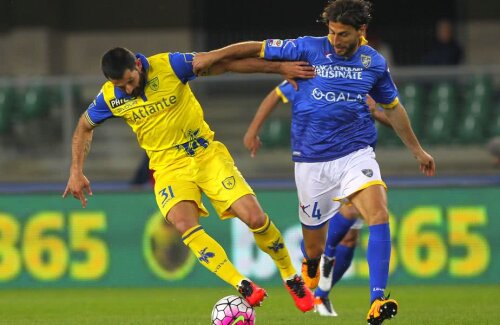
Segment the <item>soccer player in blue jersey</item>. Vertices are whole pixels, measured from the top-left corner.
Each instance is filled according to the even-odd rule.
[[[260,57],[270,60],[304,60],[316,68],[316,78],[297,81],[299,88],[293,107],[291,131],[292,158],[295,163],[295,177],[299,200],[299,216],[301,221],[306,253],[311,258],[320,257],[323,251],[327,228],[327,221],[331,219],[332,226],[339,241],[352,225],[352,220],[334,217],[342,202],[350,202],[360,211],[369,227],[369,238],[367,255],[370,277],[370,307],[366,317],[369,324],[378,324],[395,316],[398,309],[398,303],[385,295],[388,277],[391,246],[386,190],[372,146],[376,139],[376,130],[365,101],[368,94],[382,106],[395,131],[419,163],[421,172],[428,176],[435,175],[435,166],[433,157],[423,150],[411,127],[406,111],[399,101],[397,89],[393,82],[385,58],[362,41],[371,18],[371,3],[363,0],[339,0],[329,2],[323,11],[323,18],[328,28],[328,37],[302,37],[291,40],[270,39],[263,42],[243,42],[206,53],[199,53],[193,61],[195,72],[204,72],[213,64],[227,58]]]
[[[148,57],[141,54],[135,54],[125,48],[119,47],[107,51],[102,58],[102,70],[107,80],[100,92],[79,120],[72,140],[72,160],[69,179],[63,197],[71,193],[85,208],[88,203],[84,193],[91,195],[90,183],[83,173],[83,165],[90,148],[94,128],[109,118],[120,117],[129,125],[137,136],[138,142],[148,155],[150,169],[154,171],[154,192],[158,206],[166,220],[172,224],[182,236],[183,241],[193,252],[201,264],[224,281],[235,287],[252,306],[261,304],[267,292],[242,275],[234,266],[219,243],[206,232],[199,222],[199,216],[207,216],[208,212],[201,200],[202,192],[206,194],[221,219],[239,217],[253,232],[257,246],[271,257],[277,266],[286,287],[298,308],[304,312],[313,309],[313,296],[293,267],[286,245],[279,231],[259,205],[254,193],[239,171],[225,146],[214,139],[214,133],[204,120],[202,108],[192,92],[188,82],[196,77],[193,71],[192,53],[162,53]],[[213,66],[206,74],[218,74],[226,71],[291,73],[304,77],[314,76],[313,68],[298,62],[273,62],[253,58],[244,60],[229,60]]]
[[[356,220],[339,243],[333,242],[337,238],[334,227],[329,226],[326,242],[326,248],[321,260],[322,263],[321,268],[323,271],[320,279],[319,258],[313,259],[307,258],[307,253],[303,249],[304,259],[302,265],[304,281],[309,288],[313,289],[317,287],[315,294],[315,311],[322,316],[338,316],[328,296],[332,287],[340,280],[351,264],[358,239],[359,231],[363,225],[363,221],[358,210],[353,205],[342,205],[337,213],[333,217],[343,218],[351,220]],[[244,136],[244,145],[249,151],[252,157],[254,157],[262,144],[259,137],[259,133],[264,123],[280,102],[293,104],[297,91],[291,83],[284,81],[276,87],[263,99],[256,112]],[[368,108],[375,120],[385,125],[390,127],[390,122],[383,111],[377,107],[375,102],[369,95],[366,100]],[[300,246],[303,248],[303,240]],[[375,147],[374,143],[371,147]]]

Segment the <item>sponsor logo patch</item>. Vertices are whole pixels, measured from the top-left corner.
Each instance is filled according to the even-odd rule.
[[[115,108],[124,104],[127,102],[128,102],[135,99],[135,97],[130,97],[132,98],[119,98],[121,99],[114,98],[109,101],[111,108]]]

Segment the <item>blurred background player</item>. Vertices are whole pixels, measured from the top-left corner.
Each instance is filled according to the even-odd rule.
[[[145,184],[149,183],[154,186],[154,180],[153,171],[149,169],[149,158],[147,154],[143,154],[143,156],[139,164],[135,170],[132,178],[130,181],[130,185],[135,186],[141,186]]]
[[[329,226],[325,250],[322,268],[327,271],[322,273],[321,288],[318,288],[315,293],[315,309],[321,316],[337,316],[328,296],[330,289],[340,280],[351,264],[359,235],[359,231],[363,225],[362,217],[359,212],[354,206],[344,204],[333,218],[337,215],[346,219],[355,221],[347,233],[341,239],[340,244],[334,228]],[[271,91],[262,101],[257,111],[244,136],[244,145],[249,151],[254,158],[262,144],[259,135],[261,129],[267,119],[280,102],[293,104],[297,91],[291,83],[284,81]],[[319,268],[320,258],[309,258],[304,248],[302,240],[301,247],[304,255],[302,271],[302,276],[307,286],[312,289],[315,289],[320,281],[320,275]],[[366,99],[368,108],[374,119],[383,124],[390,127],[390,122],[383,111],[378,109],[374,100],[368,95]],[[375,143],[371,146],[375,147]]]
[[[487,149],[489,152],[493,160],[493,166],[500,168],[500,136],[495,136],[488,141],[487,145]]]
[[[214,134],[204,120],[202,109],[191,90],[188,81],[195,79],[192,63],[193,53],[162,53],[148,57],[141,54],[135,54],[126,48],[118,47],[106,52],[102,58],[102,71],[107,80],[93,102],[81,117],[74,133],[72,144],[72,160],[69,179],[63,197],[70,193],[86,208],[87,202],[84,191],[92,195],[90,183],[83,173],[83,166],[92,142],[93,129],[109,118],[122,117],[136,134],[139,144],[148,153],[150,169],[154,171],[154,192],[158,206],[166,220],[171,223],[182,236],[183,243],[192,250],[201,264],[224,281],[236,288],[252,306],[260,305],[267,294],[265,290],[259,287],[242,275],[230,261],[221,245],[205,231],[198,221],[200,216],[207,216],[208,212],[201,200],[202,192],[206,194],[222,220],[236,216],[246,224],[252,232],[258,247],[269,255],[275,262],[286,287],[298,308],[304,312],[313,309],[313,296],[293,267],[287,248],[279,231],[260,207],[253,191],[242,176],[225,146],[214,139]],[[255,59],[224,62],[202,73],[206,75],[223,73],[227,71],[244,72],[283,72],[286,67],[304,77],[312,75],[310,68],[297,63],[278,63]]]
[[[330,35],[323,37],[301,37],[291,40],[270,39],[263,42],[244,42],[230,45],[210,52],[196,54],[193,65],[196,72],[206,70],[215,63],[228,58],[261,57],[270,60],[304,60],[316,68],[316,78],[298,81],[299,90],[292,107],[292,156],[295,163],[295,177],[300,206],[299,213],[306,251],[309,257],[316,258],[322,254],[327,232],[327,221],[331,219],[333,229],[342,237],[352,225],[353,221],[345,218],[332,218],[339,209],[342,202],[350,202],[360,211],[369,226],[369,237],[367,253],[370,281],[370,306],[366,318],[369,324],[378,324],[397,315],[398,303],[385,294],[388,279],[391,250],[391,241],[386,190],[372,146],[376,139],[376,130],[370,113],[366,108],[366,95],[370,94],[383,108],[395,131],[419,163],[420,171],[427,176],[433,176],[435,172],[434,158],[423,150],[411,127],[406,111],[399,101],[397,89],[393,82],[385,58],[362,41],[371,18],[371,3],[363,0],[336,0],[328,3],[322,16]]]
[[[435,39],[430,51],[424,55],[422,63],[428,65],[457,65],[462,63],[464,55],[463,54],[463,48],[456,39],[453,23],[448,19],[441,19],[436,22],[435,33]]]

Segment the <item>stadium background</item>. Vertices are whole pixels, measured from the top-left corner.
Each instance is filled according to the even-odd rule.
[[[94,195],[84,211],[74,199],[60,200],[68,176],[71,136],[77,119],[97,93],[104,80],[99,70],[100,56],[111,46],[124,46],[147,55],[165,51],[205,51],[237,41],[325,34],[325,27],[317,21],[325,2],[313,0],[297,4],[287,1],[151,1],[139,4],[132,1],[62,1],[2,0],[0,14],[0,227],[0,288],[161,287],[167,289],[177,287],[224,287],[223,283],[204,270],[184,249],[178,238],[159,216],[148,184],[131,186],[130,181],[144,156],[129,129],[122,121],[112,120],[96,130],[91,153],[86,163],[86,173],[93,185]],[[397,285],[448,284],[455,286],[485,284],[498,288],[500,265],[499,219],[500,171],[486,147],[489,140],[500,135],[500,53],[498,34],[500,30],[500,4],[495,1],[447,0],[443,1],[375,1],[375,18],[368,31],[368,39],[384,43],[392,52],[392,72],[417,134],[436,160],[439,177],[427,179],[418,174],[416,163],[391,130],[381,128],[377,157],[390,188],[389,198],[394,240],[390,283]],[[279,75],[230,75],[192,81],[192,86],[217,137],[228,146],[242,172],[260,195],[262,204],[282,230],[298,266],[300,230],[296,215],[297,206],[288,147],[288,108],[278,109],[263,130],[264,149],[252,160],[242,145],[243,133],[260,101],[280,80]],[[213,217],[203,222],[224,245],[237,266],[265,285],[279,285],[278,276],[268,260],[257,252],[249,236],[237,221],[220,223]],[[464,46],[465,60],[460,66],[432,67],[421,65],[421,57],[432,47],[436,21],[444,16],[455,21],[458,41]],[[354,263],[343,284],[347,286],[367,285],[367,272],[363,257],[367,238],[364,232]]]

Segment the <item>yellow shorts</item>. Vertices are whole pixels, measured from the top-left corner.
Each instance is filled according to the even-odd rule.
[[[238,170],[228,150],[221,142],[213,141],[206,149],[198,151],[195,156],[182,158],[167,166],[154,172],[155,184],[154,190],[157,203],[164,217],[166,217],[170,209],[180,201],[194,201],[198,206],[201,216],[208,216],[208,212],[202,202],[201,196],[202,192],[209,198],[218,215],[222,219],[230,218],[235,216],[227,209],[238,199],[247,194],[255,195],[252,189]]]

